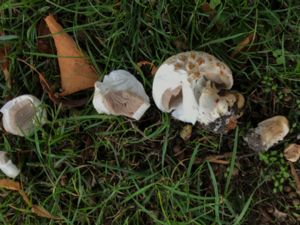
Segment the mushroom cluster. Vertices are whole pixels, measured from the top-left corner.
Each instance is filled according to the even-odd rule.
[[[161,111],[171,113],[173,117],[181,121],[194,124],[198,121],[206,128],[216,133],[224,133],[234,128],[239,117],[245,102],[243,95],[237,92],[229,91],[233,85],[233,77],[230,68],[224,63],[212,55],[204,52],[189,51],[177,54],[167,59],[158,69],[155,75],[153,83],[153,98],[157,106]]]

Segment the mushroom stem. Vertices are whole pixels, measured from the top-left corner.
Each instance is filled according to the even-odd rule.
[[[14,178],[18,176],[20,172],[20,171],[16,166],[7,156],[6,152],[0,151],[0,170],[7,176],[11,178]]]

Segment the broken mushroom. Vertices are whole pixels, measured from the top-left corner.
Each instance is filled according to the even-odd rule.
[[[41,106],[41,101],[34,96],[30,95],[22,95],[11,100],[6,103],[0,110],[3,115],[2,120],[3,125],[5,130],[10,133],[15,135],[22,136],[26,136],[31,134],[34,129],[36,125],[43,125],[46,121],[47,117],[46,112]]]
[[[18,176],[20,172],[20,171],[12,161],[7,157],[7,153],[2,151],[0,151],[0,170],[7,176],[11,178],[14,178]]]
[[[275,116],[273,117],[265,120],[259,123],[257,127],[255,128],[250,129],[244,138],[244,139],[247,143],[249,147],[250,148],[255,151],[266,151],[273,146],[284,139],[284,137],[288,134],[289,130],[289,123],[286,117],[282,116]]]
[[[291,162],[295,162],[298,161],[298,160],[300,156],[300,145],[296,144],[291,144],[287,146],[284,151],[284,156],[286,159],[287,160]]]
[[[241,94],[234,92],[228,91],[233,85],[233,77],[230,68],[224,63],[212,55],[202,52],[191,51],[178,54],[167,59],[158,69],[155,75],[153,83],[153,97],[156,104],[159,109],[164,112],[171,112],[173,117],[184,122],[195,124],[198,121],[207,128],[217,133],[221,133],[226,132],[229,124],[238,118],[238,111],[242,109],[244,105],[244,99]]]
[[[129,117],[134,119],[139,120],[146,111],[150,106],[149,99],[142,85],[133,75],[128,72],[124,70],[117,70],[110,72],[110,74],[105,76],[103,82],[96,81],[95,86],[95,90],[93,99],[93,103],[94,107],[98,113],[104,113],[110,115],[121,115]]]

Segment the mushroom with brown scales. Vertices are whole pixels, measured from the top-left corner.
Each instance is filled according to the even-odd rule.
[[[278,115],[260,122],[256,128],[254,128],[250,129],[244,138],[244,139],[248,145],[251,149],[258,152],[262,151],[266,151],[273,146],[277,144],[284,139],[284,137],[288,134],[289,130],[289,123],[286,117]]]
[[[46,123],[47,115],[45,110],[42,106],[41,101],[34,96],[30,95],[21,95],[7,102],[0,110],[3,115],[2,120],[3,125],[5,130],[10,133],[15,135],[22,136],[26,136],[30,135],[36,126],[41,126]]]
[[[158,108],[162,111],[172,113],[173,117],[184,122],[195,124],[198,121],[206,128],[216,133],[226,133],[229,129],[229,124],[235,123],[243,106],[245,101],[242,95],[228,90],[233,86],[233,79],[231,70],[227,65],[215,57],[207,53],[203,52],[189,51],[191,52],[183,52],[169,58],[159,67],[155,75],[153,83],[153,98]]]
[[[120,115],[139,120],[150,106],[149,99],[141,83],[131,74],[127,71],[123,70],[117,70],[110,72],[110,74],[105,76],[102,82],[97,81],[95,84],[95,90],[93,99],[93,103],[94,107],[98,113],[104,113],[110,115]]]
[[[7,157],[7,153],[2,151],[0,151],[0,170],[7,176],[11,178],[14,178],[18,176],[20,172],[20,171],[12,161],[12,160]]]

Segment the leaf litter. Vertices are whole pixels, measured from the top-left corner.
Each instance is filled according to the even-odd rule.
[[[44,217],[45,218],[58,220],[61,218],[52,215],[45,209],[41,206],[32,204],[31,203],[27,195],[23,190],[19,182],[11,180],[12,179],[1,179],[0,182],[0,188],[3,188],[12,191],[17,191],[22,197],[25,203],[30,207],[31,207],[31,211],[35,214],[40,217]]]

